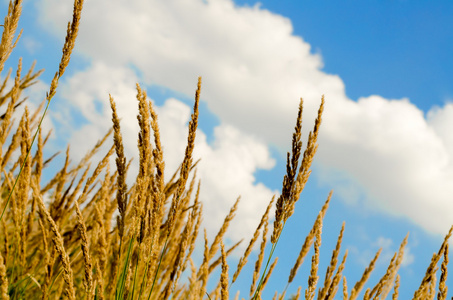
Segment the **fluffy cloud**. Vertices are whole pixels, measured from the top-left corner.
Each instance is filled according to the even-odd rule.
[[[292,34],[292,26],[289,19],[271,13],[258,7],[236,7],[230,0],[212,1],[129,1],[126,6],[121,0],[86,2],[78,43],[78,51],[95,61],[101,61],[110,66],[134,65],[143,75],[144,82],[160,85],[189,95],[193,94],[194,78],[203,75],[203,98],[210,110],[224,122],[234,125],[249,134],[258,135],[282,149],[288,149],[289,141],[300,96],[306,99],[305,108],[307,124],[312,122],[322,94],[344,97],[344,86],[339,77],[323,73],[321,57],[310,53],[310,45]],[[62,11],[71,12],[70,3],[52,0],[44,0],[37,5],[43,25],[54,29],[63,28],[68,19]],[[63,36],[64,32],[60,30],[59,35]]]
[[[378,96],[370,96],[351,103],[347,109],[336,108],[325,118],[326,122],[324,129],[318,158],[322,165],[321,180],[339,186],[347,182],[350,189],[347,193],[366,199],[373,208],[378,208],[394,215],[405,216],[418,223],[431,232],[445,233],[453,221],[453,215],[446,207],[450,206],[449,196],[453,191],[452,183],[451,152],[446,145],[446,135],[442,136],[443,129],[447,126],[448,105],[445,109],[437,108],[429,112],[429,121],[424,117],[423,112],[406,99],[396,100],[388,100]],[[337,178],[331,174],[338,174]]]
[[[238,7],[230,0],[202,1],[140,1],[101,0],[86,2],[77,50],[91,60],[92,68],[82,76],[86,76],[100,68],[109,68],[119,81],[109,89],[118,91],[121,96],[115,98],[119,103],[124,125],[131,133],[135,117],[129,101],[133,101],[133,82],[137,79],[130,67],[138,70],[145,84],[162,86],[189,95],[193,94],[195,77],[203,75],[203,100],[223,124],[215,131],[216,141],[210,146],[200,132],[199,154],[214,165],[206,165],[202,179],[206,182],[206,192],[214,197],[207,200],[220,205],[213,215],[226,209],[236,198],[227,187],[233,186],[244,195],[250,195],[254,200],[244,199],[249,210],[253,210],[262,196],[267,200],[272,191],[254,181],[253,172],[260,168],[270,168],[272,164],[266,146],[272,144],[283,150],[288,148],[299,97],[304,97],[304,129],[312,124],[321,94],[325,94],[327,99],[317,164],[321,171],[319,179],[330,186],[337,187],[343,198],[365,199],[370,207],[408,218],[432,232],[445,233],[453,219],[453,208],[450,200],[453,191],[451,158],[453,153],[453,139],[449,133],[453,111],[452,104],[432,109],[426,116],[407,99],[385,99],[379,96],[369,96],[353,101],[346,97],[343,83],[339,76],[323,73],[321,56],[311,53],[309,44],[293,34],[290,20],[258,7]],[[72,10],[68,1],[42,0],[35,3],[40,12],[41,24],[48,28],[64,28]],[[106,93],[105,78],[96,75],[92,79],[100,83],[91,92],[92,83],[72,92],[85,94],[72,101],[90,122],[99,122],[99,117],[92,100],[94,92]],[[162,111],[172,108],[179,126],[185,122],[189,110],[174,100],[169,100]],[[233,178],[223,182],[213,180],[211,173],[223,167],[227,168],[217,177]],[[166,147],[168,158],[173,157],[170,149],[181,149],[172,145]],[[77,85],[76,76],[68,82],[69,87]],[[81,140],[86,133],[73,133]],[[121,89],[123,79],[129,88]],[[55,32],[62,36],[65,32]]]

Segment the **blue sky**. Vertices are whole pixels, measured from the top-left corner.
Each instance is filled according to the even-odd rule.
[[[383,253],[376,269],[367,286],[372,288],[385,272],[386,266],[406,234],[410,232],[405,264],[401,267],[401,299],[409,298],[422,279],[433,252],[437,251],[453,219],[451,195],[453,191],[453,140],[450,133],[453,123],[453,62],[452,53],[453,23],[449,19],[453,12],[453,4],[446,1],[341,1],[261,1],[260,5],[253,1],[129,1],[128,7],[121,1],[87,1],[75,53],[45,124],[56,129],[49,153],[70,143],[74,160],[83,155],[110,126],[108,92],[118,101],[127,143],[126,150],[130,156],[135,155],[136,132],[135,83],[140,82],[157,105],[163,133],[168,175],[181,158],[197,77],[203,75],[201,116],[196,155],[204,158],[200,167],[206,213],[205,224],[211,236],[238,195],[243,195],[236,222],[228,236],[230,242],[251,234],[270,197],[281,189],[285,160],[297,112],[299,97],[304,97],[304,140],[310,129],[322,94],[327,98],[319,148],[312,174],[292,217],[287,224],[276,253],[280,260],[273,278],[266,290],[269,295],[284,288],[289,272],[302,244],[330,190],[335,192],[325,219],[320,272],[322,278],[343,220],[347,225],[341,255],[348,249],[349,255],[345,270],[350,290],[376,251],[382,246]],[[58,63],[66,25],[72,10],[70,1],[43,0],[25,3],[21,26],[25,32],[10,63],[23,55],[25,67],[37,58],[37,68],[47,68],[40,82],[33,89],[31,102],[37,104],[42,98]],[[300,284],[305,289],[310,258],[305,263],[288,292],[293,293]],[[235,286],[247,294],[251,269],[246,269]]]
[[[321,5],[313,1],[281,1],[277,2],[268,1],[262,6],[291,18],[294,26],[294,33],[302,36],[314,49],[323,55],[324,69],[327,73],[339,74],[346,85],[346,93],[353,100],[373,93],[389,98],[398,98],[407,97],[420,108],[426,111],[434,104],[443,104],[445,100],[452,97],[451,72],[452,59],[450,53],[452,49],[451,39],[453,34],[453,25],[451,21],[452,3],[447,1],[437,1],[433,3],[425,1],[338,1],[327,1],[328,5]]]

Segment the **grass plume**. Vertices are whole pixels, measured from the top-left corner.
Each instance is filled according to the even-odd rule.
[[[35,83],[42,71],[34,72],[34,65],[23,75],[21,58],[14,72],[9,71],[0,82],[0,104],[4,112],[0,117],[0,190],[0,299],[194,299],[229,299],[231,286],[238,281],[251,281],[248,298],[262,300],[265,288],[272,278],[281,273],[275,251],[286,224],[291,218],[311,173],[312,162],[317,151],[325,102],[322,95],[314,126],[308,137],[305,149],[302,148],[302,128],[303,100],[300,101],[280,195],[266,200],[260,210],[264,212],[234,270],[230,268],[234,259],[231,255],[242,241],[229,241],[226,235],[240,208],[238,197],[210,243],[203,223],[202,182],[197,176],[197,162],[194,152],[198,124],[202,79],[198,77],[184,155],[177,171],[166,179],[164,151],[158,116],[144,88],[136,84],[136,102],[138,106],[138,174],[131,186],[126,184],[127,174],[133,160],[126,157],[118,110],[113,97],[106,93],[105,100],[110,102],[112,113],[112,126],[105,135],[79,162],[73,163],[67,146],[64,161],[54,176],[44,183],[42,174],[57,154],[44,158],[44,149],[51,133],[42,131],[41,125],[69,62],[76,43],[83,7],[83,0],[74,0],[72,20],[68,23],[60,61],[43,101],[35,112],[25,106],[16,126],[14,119],[19,107],[27,105],[21,93]],[[334,299],[338,292],[345,299],[382,299],[392,292],[392,299],[397,299],[403,284],[398,273],[408,240],[406,235],[379,282],[370,285],[368,281],[382,250],[376,253],[361,277],[349,291],[345,273],[348,251],[341,255],[345,226],[343,222],[325,274],[321,274],[320,265],[323,259],[321,245],[324,219],[332,197],[331,191],[307,235],[293,237],[303,243],[289,273],[286,286],[274,293],[274,299],[286,299],[288,285],[298,281],[297,274],[311,250],[312,256],[308,278],[301,280],[296,293],[289,299]],[[413,299],[447,299],[448,253],[453,226],[446,236],[438,252],[434,253]],[[0,50],[0,74],[21,35],[16,33],[20,19],[22,0],[10,1],[3,26]],[[93,160],[113,132],[113,143],[97,162]],[[197,249],[200,230],[204,232],[203,246]],[[242,272],[249,264],[253,270],[251,278]],[[116,152],[116,168],[111,170],[110,161]],[[31,151],[36,140],[35,150]]]

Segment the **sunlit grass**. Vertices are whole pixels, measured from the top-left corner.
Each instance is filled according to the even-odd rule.
[[[114,98],[106,94],[112,108],[112,128],[77,165],[69,164],[69,150],[60,171],[46,183],[40,184],[42,173],[54,156],[45,162],[43,152],[47,139],[43,137],[41,125],[70,59],[75,44],[84,1],[75,1],[73,17],[68,27],[61,60],[46,96],[45,109],[31,113],[25,108],[18,125],[14,125],[13,114],[26,103],[20,94],[32,84],[42,71],[34,72],[33,67],[23,76],[20,61],[13,79],[6,75],[0,88],[0,102],[5,112],[0,120],[1,164],[0,235],[0,299],[230,299],[230,287],[237,281],[250,282],[250,289],[239,294],[241,298],[260,299],[268,281],[279,261],[274,255],[279,240],[311,173],[311,165],[318,146],[317,139],[321,129],[324,100],[322,96],[316,120],[304,150],[301,142],[303,100],[300,103],[280,195],[271,199],[235,269],[228,263],[229,256],[239,243],[227,249],[224,244],[224,237],[238,209],[239,197],[228,213],[216,236],[210,242],[204,230],[204,247],[197,250],[204,255],[198,266],[193,258],[202,224],[203,206],[199,200],[200,184],[195,173],[197,165],[192,156],[195,145],[200,94],[202,90],[201,77],[196,85],[193,112],[188,127],[187,147],[178,170],[164,183],[165,163],[161,144],[158,117],[144,90],[137,84],[137,97],[139,131],[138,160],[139,173],[131,186],[126,185],[127,174],[131,160],[125,156],[121,127]],[[399,286],[398,270],[403,260],[407,236],[390,262],[385,274],[376,284],[365,288],[380,254],[379,250],[358,282],[349,289],[343,272],[347,259],[347,251],[341,251],[344,228],[343,223],[326,272],[319,270],[323,220],[331,199],[330,193],[305,240],[294,263],[285,286],[275,293],[274,299],[333,299],[341,294],[343,299],[356,299],[359,295],[365,299],[383,299],[391,294],[393,299],[397,299]],[[449,231],[439,250],[433,257],[418,290],[414,294],[414,299],[447,299],[448,241],[453,230]],[[21,13],[21,1],[11,2],[4,22],[0,51],[0,72],[18,40],[17,26]],[[313,249],[309,275],[305,282],[298,282],[299,287],[296,295],[285,294],[311,249]],[[96,162],[91,159],[111,137],[113,145],[100,161]],[[244,278],[240,272],[249,263],[254,265],[252,278]],[[249,262],[253,248],[258,248],[257,259]],[[111,171],[109,163],[115,153],[116,169]],[[213,278],[216,268],[221,273],[220,278]],[[208,281],[215,286],[214,290],[208,290]],[[275,204],[275,216],[269,215]],[[436,283],[437,272],[441,275]]]

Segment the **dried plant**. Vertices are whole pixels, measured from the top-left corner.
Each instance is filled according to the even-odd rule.
[[[279,272],[277,264],[278,258],[273,256],[279,240],[310,175],[324,108],[324,97],[322,97],[314,127],[308,138],[305,150],[301,149],[303,100],[300,101],[291,149],[287,156],[286,173],[283,179],[281,194],[271,199],[262,208],[263,214],[229,281],[231,255],[242,241],[233,241],[229,247],[225,247],[226,234],[239,208],[239,197],[227,214],[222,225],[210,243],[204,229],[204,246],[196,251],[198,235],[203,226],[203,206],[200,200],[201,184],[196,172],[197,164],[193,156],[198,120],[201,89],[201,76],[197,82],[193,112],[188,128],[187,145],[178,170],[165,182],[165,163],[158,116],[144,89],[137,83],[139,172],[131,187],[126,184],[128,170],[132,162],[125,154],[119,116],[114,99],[106,93],[112,110],[112,126],[103,138],[77,163],[71,163],[68,146],[62,167],[48,182],[42,182],[43,174],[56,154],[44,159],[44,148],[51,132],[44,133],[41,125],[70,59],[75,44],[82,13],[83,0],[75,0],[72,20],[68,24],[62,57],[45,98],[38,109],[32,112],[26,107],[16,126],[13,116],[19,106],[27,102],[21,97],[22,91],[33,85],[42,71],[34,72],[34,65],[22,76],[22,60],[18,62],[16,72],[9,71],[0,83],[0,105],[5,113],[0,117],[0,165],[1,169],[0,226],[0,299],[223,299],[228,299],[231,285],[237,281],[246,280],[241,272],[251,259],[255,245],[260,241],[253,266],[249,298],[262,299],[263,292],[273,273]],[[348,291],[347,280],[343,273],[346,263],[347,249],[340,260],[341,246],[345,229],[343,224],[325,274],[320,274],[321,246],[323,223],[332,196],[331,192],[307,235],[295,237],[303,242],[289,275],[287,284],[281,292],[275,292],[274,299],[285,299],[289,284],[294,282],[306,256],[313,250],[309,276],[290,299],[300,299],[304,286],[306,299],[333,299],[341,287],[343,299],[356,299],[363,291],[363,299],[383,299],[393,290],[392,299],[398,299],[400,284],[399,268],[402,264],[408,237],[404,239],[381,279],[373,286],[365,288],[382,250],[379,250],[357,283]],[[420,285],[413,299],[447,299],[448,242],[453,230],[452,226],[438,252],[434,254]],[[21,11],[22,0],[11,1],[4,21],[0,49],[0,74],[20,36],[16,33]],[[93,157],[109,139],[113,131],[113,142],[100,161],[93,163]],[[116,153],[116,169],[112,171],[109,163],[114,152]],[[196,253],[204,252],[202,260],[197,264]],[[271,219],[270,212],[275,206],[275,218]],[[36,151],[30,152],[37,137]]]

